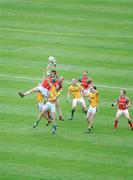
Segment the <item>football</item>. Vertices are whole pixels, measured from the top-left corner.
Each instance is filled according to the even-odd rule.
[[[55,63],[56,61],[56,59],[52,56],[51,55],[48,59],[49,62]]]

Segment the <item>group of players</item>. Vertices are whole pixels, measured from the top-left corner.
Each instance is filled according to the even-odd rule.
[[[33,93],[36,93],[38,101],[38,105],[40,113],[36,122],[33,126],[34,129],[38,124],[43,117],[47,120],[47,124],[48,126],[51,122],[52,124],[52,134],[55,134],[57,130],[56,111],[58,111],[59,115],[59,120],[63,121],[62,111],[60,106],[59,99],[61,92],[63,89],[62,84],[63,86],[64,78],[63,76],[58,77],[56,66],[56,60],[54,57],[50,56],[48,59],[49,64],[48,65],[44,70],[43,78],[41,83],[39,85],[24,93],[23,92],[19,92],[19,94],[22,98]],[[99,97],[99,93],[97,90],[96,86],[93,85],[93,81],[88,76],[88,71],[83,71],[83,76],[79,79],[72,79],[72,81],[69,85],[68,88],[67,99],[68,103],[70,100],[70,96],[71,94],[73,98],[72,101],[72,105],[71,116],[68,118],[71,120],[73,119],[76,107],[80,103],[85,114],[87,121],[88,126],[86,132],[86,133],[90,133],[92,128],[93,128],[94,117],[98,110]],[[133,124],[130,118],[128,109],[130,106],[130,101],[128,97],[126,96],[126,92],[123,88],[120,92],[120,96],[116,102],[111,104],[113,105],[112,106],[116,105],[118,106],[118,110],[114,121],[114,130],[117,130],[118,120],[121,115],[125,115],[132,130],[133,130]],[[88,110],[84,98],[88,98],[90,105]]]

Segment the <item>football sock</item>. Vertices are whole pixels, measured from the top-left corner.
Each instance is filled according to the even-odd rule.
[[[116,119],[114,122],[114,129],[116,129],[118,124],[118,121]]]
[[[36,127],[37,126],[40,120],[39,119],[36,123]]]
[[[71,116],[73,118],[75,110],[76,109],[72,109]]]
[[[48,118],[50,119],[51,118],[50,113],[51,112],[47,111]]]
[[[85,115],[87,115],[87,110],[84,110]]]
[[[62,116],[59,116],[59,120],[64,121]]]
[[[53,130],[56,131],[57,129],[57,124],[54,124],[53,126]]]
[[[133,128],[133,124],[130,119],[129,121],[128,119],[128,123],[130,126],[132,130]]]
[[[24,97],[23,93],[19,92],[19,94],[21,97],[22,99]]]

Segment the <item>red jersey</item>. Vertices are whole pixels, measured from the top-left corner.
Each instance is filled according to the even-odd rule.
[[[50,90],[50,86],[48,81],[45,79],[41,82],[41,86],[46,89]]]
[[[45,79],[44,79],[41,84],[41,86],[49,90],[51,89],[51,88],[48,81]],[[53,85],[53,78],[50,74],[49,79],[50,81]]]
[[[118,100],[118,109],[123,110],[128,109],[126,107],[129,101],[130,100],[126,97],[120,97]]]
[[[52,84],[56,87],[58,84],[60,87],[61,90],[62,88],[62,83],[64,82],[57,80],[59,81],[57,81]]]
[[[87,76],[83,76],[81,80],[81,85],[84,89],[88,89],[90,85],[91,86],[92,86],[92,82]]]

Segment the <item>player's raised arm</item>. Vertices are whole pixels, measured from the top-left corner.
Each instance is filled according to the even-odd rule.
[[[43,75],[45,77],[50,75],[52,70],[56,70],[56,59],[52,56],[51,55],[48,59],[48,64],[46,68],[44,68]]]
[[[51,68],[53,63],[51,61],[46,68],[45,72],[47,76],[50,75]]]

